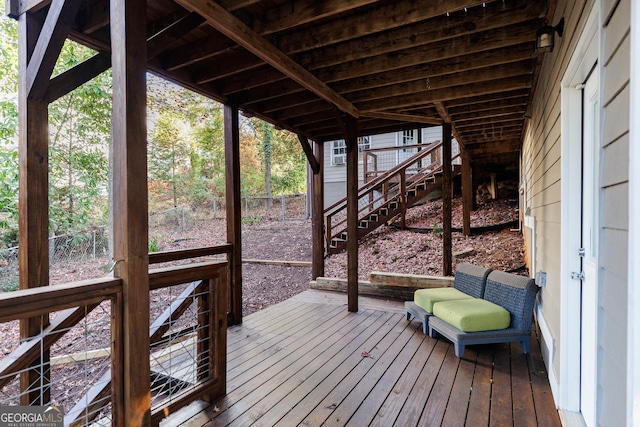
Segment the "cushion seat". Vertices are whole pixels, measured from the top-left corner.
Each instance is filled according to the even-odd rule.
[[[464,332],[475,332],[496,330],[500,330],[508,328],[511,320],[509,311],[502,307],[489,301],[481,299],[462,299],[437,302],[433,305],[433,314],[447,323]]]
[[[429,313],[433,313],[433,307],[435,303],[453,300],[468,299],[472,299],[471,296],[455,288],[433,288],[429,289],[421,289],[414,292],[414,303]]]

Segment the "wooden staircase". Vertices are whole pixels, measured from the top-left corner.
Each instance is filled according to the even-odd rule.
[[[441,156],[431,155],[441,148],[440,142],[429,145],[405,161],[369,182],[365,183],[358,191],[358,239],[362,238],[380,226],[399,217],[404,224],[404,217],[407,208],[412,206],[423,199],[435,190],[441,189],[442,179],[442,165],[440,161]],[[325,253],[337,253],[345,248],[347,239],[346,214],[346,197],[325,210]],[[454,166],[453,175],[460,173],[460,166]],[[437,160],[428,161],[433,158]]]

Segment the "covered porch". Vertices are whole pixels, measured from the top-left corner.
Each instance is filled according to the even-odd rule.
[[[369,309],[358,295],[358,238],[346,238],[348,261],[348,295],[338,302],[296,299],[243,319],[242,310],[239,113],[257,117],[297,134],[313,174],[313,278],[322,276],[324,253],[322,144],[335,139],[346,140],[347,188],[347,236],[358,235],[358,136],[436,125],[443,127],[443,275],[451,275],[451,140],[455,137],[463,149],[462,182],[466,232],[473,198],[473,177],[491,168],[516,168],[522,132],[543,54],[536,49],[536,36],[553,12],[555,1],[436,1],[426,6],[414,1],[202,1],[197,0],[153,1],[9,0],[8,14],[19,21],[20,291],[0,297],[1,321],[21,320],[21,345],[2,361],[0,377],[7,384],[19,376],[22,405],[51,405],[51,386],[64,384],[50,368],[51,346],[98,305],[108,303],[110,338],[107,348],[109,371],[82,396],[73,425],[89,424],[109,406],[113,425],[136,426],[177,423],[186,412],[210,423],[213,417],[246,424],[259,417],[290,416],[313,425],[322,418],[341,425],[362,411],[372,422],[405,416],[413,422],[438,418],[454,424],[479,417],[495,423],[526,415],[526,421],[548,426],[558,422],[539,353],[524,358],[513,346],[490,346],[469,350],[470,359],[458,360],[448,344],[424,337],[396,309]],[[146,72],[152,72],[224,104],[227,245],[168,253],[148,254]],[[49,287],[48,210],[48,105],[109,68],[113,69],[112,194],[113,277]],[[185,333],[172,325],[194,305],[190,320],[195,336],[192,381],[162,401],[153,400],[166,389],[153,390],[155,366],[144,354],[161,359]],[[305,374],[270,381],[256,371],[256,359],[275,350],[275,358],[286,354],[287,374],[297,366],[309,373],[331,359],[338,374],[302,383],[309,393],[318,390],[315,402],[302,399],[289,409],[288,395]],[[51,77],[60,49],[67,38],[97,50],[93,58]],[[183,285],[159,316],[151,314],[151,292]],[[276,400],[263,405],[240,396],[246,381]],[[150,264],[184,259],[189,265],[150,270]],[[225,261],[192,263],[212,254],[225,256]],[[204,410],[197,398],[214,403]],[[311,404],[317,411],[296,410]],[[285,389],[268,390],[281,382]],[[261,421],[268,426],[281,418]],[[289,352],[291,341],[301,345]],[[273,337],[275,347],[264,344]]]

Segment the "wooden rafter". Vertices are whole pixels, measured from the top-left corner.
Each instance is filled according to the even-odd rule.
[[[490,30],[476,35],[479,42],[469,46],[467,37],[463,37],[411,48],[400,51],[395,55],[389,55],[385,54],[354,61],[343,62],[337,65],[316,69],[315,74],[323,81],[332,82],[364,76],[379,72],[388,71],[425,63],[446,60],[473,53],[486,52],[501,48],[518,46],[524,43],[530,43],[535,42],[537,25],[533,24],[519,24],[505,28]]]
[[[543,8],[541,3],[533,2],[524,8],[508,7],[502,7],[495,13],[487,13],[486,8],[472,8],[466,13],[455,13],[448,16],[444,13],[429,20],[429,25],[424,25],[420,22],[411,25],[398,27],[385,32],[381,32],[312,50],[300,54],[299,61],[303,66],[319,68],[318,64],[324,67],[336,65],[346,62],[385,54],[404,49],[409,49],[449,39],[457,39],[462,43],[462,37],[471,34],[494,29],[507,25],[526,22],[539,16]]]
[[[525,75],[507,78],[500,81],[477,83],[435,90],[426,90],[406,95],[396,96],[390,97],[384,100],[377,100],[360,104],[359,107],[362,111],[374,111],[420,105],[431,102],[445,101],[462,97],[471,97],[500,92],[506,90],[526,89],[531,85],[530,76]]]
[[[324,46],[349,40],[356,34],[360,37],[392,29],[399,26],[406,25],[422,21],[438,16],[476,6],[482,5],[483,1],[469,0],[439,0],[430,2],[422,2],[418,8],[413,1],[401,1],[389,2],[378,7],[362,13],[353,13],[341,19],[339,27],[331,22],[316,24],[312,33],[304,29],[294,31],[282,36],[278,42],[278,47],[289,54],[320,48]]]
[[[238,43],[246,49],[324,100],[334,105],[341,110],[355,117],[359,115],[356,107],[335,92],[328,86],[271,44],[223,8],[216,3],[202,0],[178,0],[184,7],[197,12],[205,18],[207,22],[223,34]]]
[[[363,117],[383,119],[404,121],[423,124],[438,125],[442,124],[442,120],[440,119],[430,117],[422,116],[415,114],[408,114],[389,112],[369,112],[360,114]]]

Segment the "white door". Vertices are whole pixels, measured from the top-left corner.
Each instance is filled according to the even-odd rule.
[[[597,264],[598,252],[599,182],[599,133],[598,72],[596,67],[587,80],[583,90],[582,115],[583,119],[582,134],[582,210],[581,227],[582,267],[583,278],[581,282],[581,332],[580,407],[585,422],[588,427],[596,425],[596,407],[597,333],[598,269]]]

